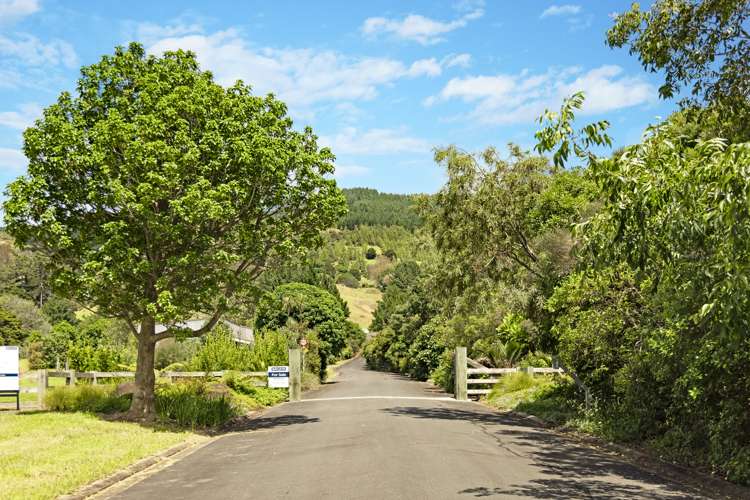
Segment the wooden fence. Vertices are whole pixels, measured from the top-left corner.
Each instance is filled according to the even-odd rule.
[[[492,390],[485,386],[497,384],[501,379],[496,375],[505,375],[515,373],[527,373],[531,375],[538,374],[563,374],[566,372],[561,368],[538,367],[512,368],[488,368],[469,358],[467,356],[465,347],[457,347],[455,354],[455,398],[459,400],[467,400],[469,396],[479,396],[489,394]]]

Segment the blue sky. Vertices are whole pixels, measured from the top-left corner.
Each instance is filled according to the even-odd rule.
[[[337,157],[337,179],[343,187],[366,186],[389,192],[435,192],[444,181],[443,171],[432,162],[432,148],[454,143],[470,152],[514,142],[531,149],[536,117],[546,108],[557,108],[563,96],[582,89],[589,94],[581,121],[610,119],[616,146],[637,142],[645,126],[670,113],[675,104],[657,99],[658,75],[644,73],[637,60],[625,51],[607,49],[603,40],[613,13],[627,10],[630,1],[550,2],[475,1],[359,2],[144,1],[0,0],[0,183],[5,184],[25,171],[21,133],[64,90],[73,90],[81,66],[93,63],[116,47],[137,39],[152,53],[179,48],[195,50],[203,68],[213,71],[218,82],[227,86],[239,78],[252,85],[257,93],[273,92],[287,103],[296,126],[311,125],[323,144],[331,146]]]

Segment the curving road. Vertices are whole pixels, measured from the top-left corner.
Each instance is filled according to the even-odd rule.
[[[245,431],[226,435],[113,497],[120,499],[375,499],[570,498],[699,498],[696,493],[617,459],[612,455],[584,446],[512,416],[492,412],[478,404],[457,402],[434,387],[396,375],[366,370],[360,358],[342,367],[335,381],[312,393],[305,393],[303,402],[282,404],[249,421]]]

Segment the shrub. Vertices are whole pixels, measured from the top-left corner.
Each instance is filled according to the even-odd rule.
[[[340,284],[352,288],[359,288],[360,284],[358,279],[350,272],[346,272],[339,277],[338,282]]]
[[[29,333],[23,329],[20,321],[14,314],[4,308],[0,308],[0,345],[22,345]]]
[[[385,257],[392,261],[396,259],[396,252],[392,249],[387,249],[384,253]]]
[[[75,303],[69,300],[53,295],[45,302],[42,311],[46,317],[50,324],[55,324],[61,321],[66,321],[71,324],[76,324],[78,321],[75,313],[77,309]]]
[[[45,406],[53,411],[111,413],[125,411],[130,407],[130,396],[121,396],[115,395],[114,386],[79,385],[50,388],[45,396]]]
[[[224,383],[237,393],[251,397],[259,406],[271,406],[286,400],[288,395],[287,390],[256,386],[252,378],[241,376],[236,373],[230,372],[224,376]]]
[[[377,251],[376,249],[372,247],[368,247],[365,253],[365,257],[369,260],[374,260],[377,255]]]
[[[156,347],[155,360],[155,368],[160,370],[170,365],[178,363],[186,363],[190,361],[196,353],[200,343],[192,339],[187,339],[183,341],[175,339],[166,339],[159,342]]]
[[[216,427],[222,425],[230,419],[240,414],[239,408],[235,405],[230,396],[223,394],[216,396],[208,395],[206,384],[201,381],[191,381],[158,386],[156,390],[156,411],[161,419],[172,421],[181,426],[193,428],[202,427]]]
[[[202,344],[190,362],[191,368],[198,371],[245,370],[250,362],[250,347],[243,345],[238,345],[231,335],[228,329],[222,326],[219,326],[210,333],[204,337]]]
[[[23,329],[27,331],[35,330],[44,333],[49,332],[51,327],[45,316],[33,301],[19,297],[15,295],[2,295],[0,298],[0,307],[12,313],[20,322]]]

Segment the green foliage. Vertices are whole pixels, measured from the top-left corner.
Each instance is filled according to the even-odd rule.
[[[190,362],[192,369],[196,371],[244,370],[249,363],[250,353],[250,348],[235,341],[228,330],[224,326],[220,326],[204,337],[202,344]]]
[[[24,134],[24,152],[29,160],[28,173],[9,184],[4,208],[6,229],[21,247],[33,243],[48,260],[46,269],[56,290],[108,316],[128,321],[144,353],[163,337],[205,334],[232,305],[233,297],[253,293],[257,279],[269,261],[303,253],[322,242],[320,231],[334,224],[345,210],[345,199],[332,178],[334,156],[328,148],[319,148],[312,130],[295,131],[284,104],[272,96],[253,97],[249,86],[239,81],[228,89],[214,83],[212,73],[200,70],[194,53],[179,51],[149,56],[141,45],[134,43],[82,69],[75,96],[65,91]],[[144,376],[145,382],[134,399],[134,413],[151,413],[152,381]],[[209,311],[212,320],[197,334],[178,327],[180,322],[190,319],[195,311]],[[155,335],[154,322],[170,325],[169,330]],[[141,374],[150,372],[154,366],[137,366]]]
[[[161,419],[174,422],[179,426],[192,428],[209,427],[218,427],[234,417],[240,414],[239,408],[233,401],[229,393],[211,394],[208,384],[201,381],[190,381],[158,386],[156,393],[156,411]]]
[[[190,340],[181,341],[174,339],[165,339],[157,344],[155,356],[155,368],[161,370],[179,363],[185,364],[190,362],[197,352],[199,345],[196,341]],[[169,370],[173,372],[178,370]]]
[[[320,361],[319,374],[321,380],[325,379],[327,363],[337,358],[354,354],[361,344],[364,335],[359,327],[346,319],[348,311],[344,310],[337,298],[326,291],[311,285],[300,283],[289,283],[278,287],[272,292],[265,294],[258,305],[256,316],[256,326],[259,330],[289,327],[293,330],[311,330],[315,332],[315,338],[318,342],[317,348]],[[291,339],[296,343],[298,335]]]
[[[364,188],[342,189],[347,200],[348,212],[340,221],[339,225],[344,228],[352,229],[362,225],[375,226],[379,225],[390,226],[400,226],[410,230],[417,228],[422,222],[415,209],[415,196],[405,195],[380,193],[374,189]]]
[[[198,371],[222,371],[226,370],[249,371],[265,371],[269,365],[287,365],[290,337],[283,331],[265,331],[255,335],[255,340],[252,346],[236,342],[229,331],[225,328],[220,326],[204,337],[202,342],[188,364],[191,370]]]
[[[41,333],[45,333],[49,332],[51,327],[46,317],[32,301],[15,295],[2,295],[0,298],[0,307],[12,313],[20,322],[23,329],[27,331],[37,331]]]
[[[42,308],[42,311],[47,318],[50,324],[55,324],[61,321],[65,321],[71,324],[76,324],[78,321],[75,314],[77,309],[76,305],[72,301],[53,295],[47,300]]]
[[[29,333],[23,329],[19,320],[10,312],[0,307],[0,345],[15,345],[19,346],[23,344]]]
[[[683,106],[692,107],[707,104],[711,114],[721,116],[715,123],[714,133],[729,139],[747,141],[750,137],[747,121],[750,111],[747,90],[750,77],[747,61],[750,57],[750,48],[747,24],[750,17],[750,5],[744,0],[656,0],[647,11],[634,2],[631,9],[615,17],[614,24],[607,34],[607,42],[611,48],[628,46],[631,54],[635,54],[647,71],[664,73],[665,82],[659,89],[660,97],[668,99],[678,95],[683,86],[689,86],[693,99],[683,99]]]
[[[109,413],[118,412],[127,410],[130,404],[130,396],[118,396],[112,386],[76,385],[78,386],[66,386],[49,388],[45,396],[45,406],[51,411]]]
[[[377,251],[376,249],[372,247],[368,247],[368,248],[365,253],[365,258],[369,260],[375,259],[377,255]]]
[[[341,275],[340,275],[338,279],[338,283],[351,288],[359,288],[360,284],[359,280],[349,272],[347,272]]]
[[[61,321],[53,326],[50,333],[39,338],[42,360],[38,361],[42,367],[50,368],[67,366],[78,371],[117,371],[126,360],[122,345],[118,345],[112,333],[117,327],[114,321],[92,317],[75,326],[65,321]]]
[[[240,394],[251,397],[257,405],[264,407],[278,404],[286,400],[289,392],[284,389],[274,389],[260,386],[256,386],[250,378],[239,376],[238,374],[230,372],[223,379],[224,383],[234,391]]]

